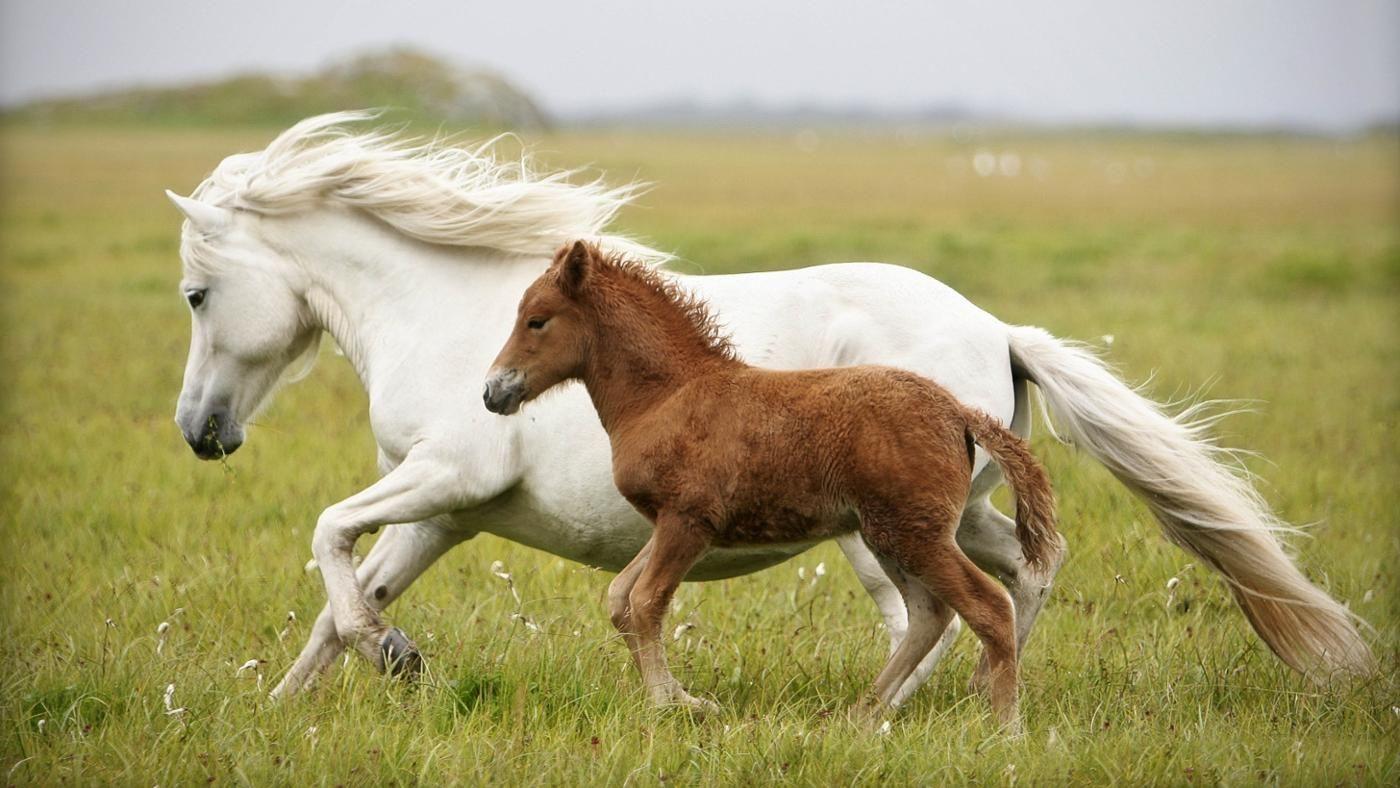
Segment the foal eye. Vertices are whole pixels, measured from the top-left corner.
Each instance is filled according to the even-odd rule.
[[[535,330],[542,329],[548,321],[548,318],[532,318],[527,321],[527,327]]]
[[[197,309],[205,300],[207,289],[190,290],[186,294],[187,301],[192,309]]]

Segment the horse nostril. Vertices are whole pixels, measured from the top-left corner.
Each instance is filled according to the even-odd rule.
[[[484,386],[482,398],[484,403],[489,406],[492,398],[492,392],[489,380]]]

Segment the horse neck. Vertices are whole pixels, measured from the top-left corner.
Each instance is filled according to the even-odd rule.
[[[642,299],[652,296],[628,294],[623,300],[595,307],[593,337],[582,377],[603,426],[610,433],[646,413],[687,382],[738,366],[739,362],[713,348],[699,330],[685,322],[677,321],[673,326],[670,315],[657,322],[653,312],[645,309]],[[662,306],[663,312],[674,307]]]
[[[501,339],[510,325],[520,293],[548,264],[548,259],[530,260],[483,250],[435,246],[408,239],[386,226],[351,211],[327,209],[285,218],[266,218],[267,236],[304,270],[305,298],[315,325],[331,334],[355,370],[373,401],[379,384],[411,373],[413,360],[423,359],[430,368],[440,368],[450,358],[459,374],[485,373],[493,347],[490,326],[501,326]]]

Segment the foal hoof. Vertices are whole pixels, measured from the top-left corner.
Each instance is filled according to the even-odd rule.
[[[415,679],[422,672],[422,658],[415,644],[399,628],[394,627],[387,632],[380,644],[380,653],[384,670],[391,675],[408,679]]]

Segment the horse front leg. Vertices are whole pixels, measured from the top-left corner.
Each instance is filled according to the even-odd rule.
[[[357,572],[357,580],[371,607],[381,611],[394,601],[432,564],[454,546],[473,536],[473,532],[456,529],[449,522],[439,519],[422,522],[402,524],[388,530],[377,540]],[[316,619],[307,643],[291,668],[270,694],[274,699],[293,695],[307,688],[344,651],[345,645],[337,633],[331,608],[327,603]]]
[[[312,542],[313,554],[319,565],[327,593],[335,635],[379,668],[397,673],[415,671],[421,662],[416,647],[399,629],[386,627],[366,596],[353,565],[352,550],[359,537],[382,526],[423,521],[463,507],[466,498],[461,488],[461,476],[453,466],[415,450],[405,461],[365,490],[326,509],[318,519]],[[370,582],[370,594],[377,595],[379,590]],[[390,591],[386,586],[384,593],[386,599]]]

